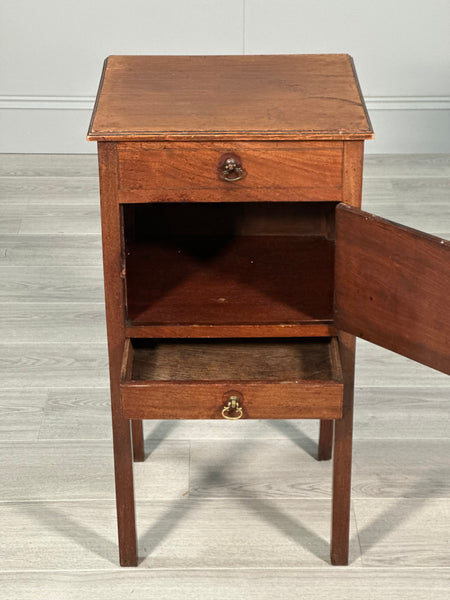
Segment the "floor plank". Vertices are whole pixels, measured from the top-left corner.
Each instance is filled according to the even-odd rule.
[[[100,387],[105,388],[109,383],[106,343],[98,344],[43,343],[39,344],[35,343],[11,344],[0,344],[0,387],[16,389],[45,388],[57,388]]]
[[[103,343],[106,338],[105,315],[104,303],[78,303],[34,302],[12,303],[0,302],[0,339],[7,339],[11,342],[30,342],[34,343],[57,342]]]
[[[39,267],[17,266],[13,268],[6,266],[0,266],[0,278],[2,282],[0,289],[0,301],[23,302],[102,302],[104,298],[102,271],[100,267],[60,266]]]
[[[362,191],[362,207],[366,210],[376,210],[371,208],[383,203],[387,204],[393,202],[394,198],[392,178],[376,178],[364,177]]]
[[[158,600],[165,598],[172,600],[198,600],[202,598],[221,600],[273,600],[278,597],[287,600],[298,600],[299,594],[303,600],[348,600],[352,598],[374,600],[447,600],[450,581],[450,569],[399,569],[391,568],[367,569],[349,568],[336,570],[329,568],[264,569],[240,569],[230,564],[218,570],[199,569],[191,570],[151,570],[129,569],[102,571],[58,572],[25,572],[0,574],[0,599],[5,600],[85,600],[90,597],[99,600],[121,600],[132,597]]]
[[[19,233],[24,234],[76,234],[80,235],[93,234],[100,235],[100,210],[98,204],[94,205],[72,204],[56,204],[52,205],[40,204],[28,206],[22,218]]]
[[[379,216],[406,226],[432,234],[438,231],[442,231],[443,227],[450,229],[450,204],[447,199],[450,195],[450,188],[448,189],[446,201],[431,200],[420,202],[410,202],[403,200],[398,200],[384,204],[371,202],[367,207],[368,212],[373,212]]]
[[[7,441],[30,441],[37,440],[40,428],[43,420],[45,407],[47,400],[47,390],[26,390],[0,389],[0,440],[4,442]]]
[[[398,499],[394,500],[372,499],[355,499],[354,504],[358,527],[358,533],[363,555],[363,563],[365,567],[447,567],[450,563],[449,526],[450,518],[450,499],[421,498],[423,499]]]
[[[113,457],[111,443],[102,441],[66,441],[54,441],[24,442],[12,445],[8,443],[0,442],[0,481],[8,481],[8,486],[2,486],[0,490],[0,502],[26,501],[114,499]],[[146,461],[135,465],[135,490],[137,499],[172,498],[180,498],[189,492],[189,443],[180,441],[168,441],[163,444],[147,445],[146,451],[149,456]]]
[[[364,178],[386,178],[399,177],[411,179],[419,177],[450,177],[450,154],[376,154],[371,155],[366,155],[364,161]]]
[[[395,353],[358,338],[356,346],[355,386],[360,387],[400,387],[404,388],[411,387],[429,387],[438,388],[443,387],[448,389],[450,385],[450,378],[446,375]]]
[[[191,440],[190,496],[215,498],[330,498],[331,490],[331,461],[316,461],[317,444],[309,440],[230,440],[218,440],[212,441]]]
[[[28,205],[41,204],[64,204],[69,203],[98,205],[99,199],[99,192],[98,177],[53,177],[39,176],[35,177],[0,177],[0,203],[15,203],[20,202]]]
[[[450,177],[444,177],[431,177],[423,178],[417,177],[405,179],[406,178],[394,178],[392,181],[393,190],[395,198],[405,207],[405,213],[409,211],[408,203],[418,204],[422,206],[426,215],[429,211],[428,206],[445,204],[450,191]]]
[[[450,190],[450,177],[423,177],[393,178],[365,178],[363,182],[363,193],[362,206],[365,211],[378,213],[391,210],[398,212],[396,219],[402,221],[410,216],[411,209],[418,214],[421,210],[423,219],[438,220],[442,209],[445,214],[448,210],[448,197]],[[387,211],[385,218],[389,218]]]
[[[94,154],[2,154],[0,162],[0,177],[74,177],[81,178],[98,176],[97,156]]]
[[[38,434],[39,440],[87,440],[91,439],[98,440],[109,440],[112,436],[111,414],[109,388],[72,389],[63,388],[48,390],[47,398],[44,408],[44,416]],[[152,438],[149,443],[157,441]]]
[[[112,501],[103,500],[98,502],[87,501],[77,502],[34,502],[8,503],[0,504],[0,526],[2,530],[2,547],[8,551],[2,553],[0,567],[2,571],[17,570],[23,571],[32,570],[66,569],[73,570],[110,568],[117,566],[117,550],[114,511],[114,505]]]
[[[355,420],[354,435],[355,439],[438,439],[450,437],[450,391],[446,388],[430,387],[403,387],[355,388]]]
[[[191,440],[190,496],[210,498],[231,498],[236,497],[263,498],[329,498],[331,493],[332,466],[331,461],[316,462],[317,444],[291,440],[218,440],[212,441]],[[430,497],[450,497],[450,440],[355,440],[353,450],[352,498]]]
[[[354,442],[353,457],[352,498],[391,498],[395,497],[412,498],[450,498],[450,439],[433,440],[412,439],[408,440],[358,440]]]
[[[83,266],[101,268],[101,240],[99,235],[30,235],[0,235],[0,266],[22,267]]]
[[[0,213],[1,216],[0,221],[0,234],[17,234],[19,231],[23,216],[26,210],[26,206],[22,204],[9,204],[1,206]]]

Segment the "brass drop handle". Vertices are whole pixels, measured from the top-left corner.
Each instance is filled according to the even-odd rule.
[[[228,403],[223,407],[222,414],[223,418],[230,420],[237,420],[241,418],[243,414],[242,408],[239,404],[239,397],[234,395],[230,395],[228,399]],[[236,413],[235,416],[232,416],[232,413]]]
[[[229,157],[224,161],[222,168],[221,176],[223,180],[228,182],[232,182],[240,180],[245,176],[245,172],[241,166],[234,157]]]

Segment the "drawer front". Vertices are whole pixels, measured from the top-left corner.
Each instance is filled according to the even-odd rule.
[[[135,201],[141,191],[142,201],[243,201],[242,193],[245,189],[245,200],[293,200],[340,201],[342,188],[342,142],[305,142],[293,144],[268,143],[238,143],[229,146],[210,143],[174,144],[131,143],[119,145],[119,161],[121,201]]]
[[[290,383],[268,383],[240,382],[209,382],[187,383],[172,382],[122,383],[121,388],[122,411],[124,416],[131,419],[217,419],[228,418],[275,419],[338,419],[342,417],[342,383],[332,382],[310,383],[306,382]],[[231,398],[238,398],[239,409],[227,408]]]

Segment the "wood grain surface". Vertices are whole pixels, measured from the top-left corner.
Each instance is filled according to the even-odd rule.
[[[330,324],[332,316],[333,262],[334,244],[324,238],[299,236],[247,236],[225,237],[200,236],[196,237],[171,238],[130,245],[127,255],[127,295],[128,319],[131,325],[211,325],[237,325]]]
[[[131,382],[121,384],[122,398],[122,414],[129,419],[223,419],[222,411],[227,405],[229,396],[239,394],[243,399],[240,404],[243,410],[242,418],[259,419],[339,419],[342,415],[342,384],[334,382],[299,382],[267,383],[241,380],[223,382]]]
[[[221,591],[221,598],[236,598],[240,596],[268,600],[280,594],[285,600],[297,600],[299,588],[305,597],[323,600],[333,597],[337,600],[366,597],[415,600],[429,600],[431,593],[434,600],[447,600],[450,568],[397,568],[387,565],[376,569],[349,569],[339,572],[338,586],[336,575],[324,569],[311,567],[307,569],[254,569],[236,570],[231,578],[229,569],[214,569],[144,570],[131,573],[124,571],[103,571],[100,578],[97,572],[81,571],[77,573],[64,571],[36,572],[15,572],[13,581],[9,574],[0,574],[0,583],[5,591],[5,597],[15,594],[19,597],[37,597],[41,593],[48,600],[59,600],[64,596],[73,600],[84,600],[90,593],[100,600],[120,600],[132,594],[147,596],[171,597],[171,600],[197,600],[202,597],[209,598],[217,595],[217,590]]]
[[[88,133],[88,140],[138,140],[191,139],[194,135],[199,139],[271,139],[370,139],[373,134],[355,76],[352,58],[347,55],[303,55],[248,56],[111,56],[106,60],[95,109]]]
[[[224,340],[216,339],[207,341],[190,340],[186,341],[160,341],[144,340],[135,343],[132,367],[129,378],[133,380],[184,381],[241,379],[258,381],[321,380],[342,379],[339,369],[339,356],[332,356],[332,342],[323,339],[253,340]]]
[[[125,302],[123,282],[120,275],[123,267],[123,251],[120,208],[117,202],[118,176],[117,155],[117,145],[113,143],[98,143],[98,149],[103,260],[103,267],[110,381],[116,499],[119,546],[119,559],[121,566],[136,566],[138,561],[135,516],[131,423],[121,414],[120,391],[120,372],[125,339],[123,318]]]
[[[119,149],[120,191],[145,190],[146,201],[168,202],[179,201],[223,201],[268,201],[282,200],[287,193],[290,201],[340,201],[342,197],[342,142],[321,142],[279,143],[256,143],[243,142],[226,145],[222,143],[194,143],[175,143],[163,146],[159,144],[139,144],[139,148],[132,148],[132,144],[127,144],[126,149]],[[237,181],[224,181],[222,175],[226,157],[233,157],[243,171],[243,178]],[[120,194],[120,201],[138,200],[137,196]]]
[[[335,314],[337,326],[356,335],[450,375],[450,312],[448,308],[448,299],[450,292],[450,242],[385,220],[370,214],[341,205],[337,209],[337,219]]]

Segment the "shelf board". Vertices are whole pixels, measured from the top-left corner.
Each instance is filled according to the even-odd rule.
[[[152,328],[164,335],[177,334],[177,328],[199,328],[206,338],[209,328],[235,328],[244,330],[248,326],[271,327],[270,335],[274,335],[277,328],[292,329],[292,335],[297,335],[297,329],[321,327],[319,335],[328,335],[332,321],[334,253],[334,242],[319,236],[255,236],[180,236],[155,239],[129,245],[127,251],[126,270],[128,335],[143,335],[143,328]]]

